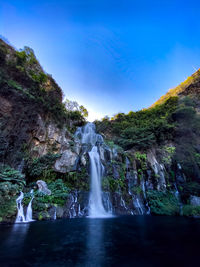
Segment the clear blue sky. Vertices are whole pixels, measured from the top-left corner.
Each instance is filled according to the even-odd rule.
[[[67,98],[77,101],[88,109],[90,113],[90,119],[132,110],[137,110],[149,106],[154,102],[170,88],[174,87],[200,67],[200,1],[139,0],[117,0],[113,1],[97,0],[47,0],[35,1],[5,0],[0,3],[0,34],[7,38],[16,48],[21,48],[26,45],[34,49],[36,55],[44,69],[51,74],[62,88]]]

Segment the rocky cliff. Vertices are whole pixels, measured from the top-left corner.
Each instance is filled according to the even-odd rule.
[[[0,202],[0,221],[14,221],[17,211],[15,200],[21,190],[25,192],[23,203],[25,208],[31,197],[29,193],[31,188],[34,188],[33,213],[34,219],[53,219],[56,211],[57,218],[86,216],[88,212],[88,204],[90,184],[90,165],[88,153],[91,149],[90,145],[81,142],[78,127],[84,127],[85,120],[80,113],[67,111],[62,102],[62,91],[50,75],[45,73],[31,49],[27,47],[23,50],[17,51],[0,39]],[[200,216],[199,198],[200,194],[200,148],[199,128],[200,124],[199,110],[200,106],[199,96],[200,76],[198,71],[191,80],[174,93],[168,96],[161,102],[149,109],[137,112],[126,114],[121,113],[111,120],[105,119],[100,122],[95,122],[97,131],[104,137],[104,141],[96,143],[104,169],[102,181],[103,197],[103,202],[106,209],[111,209],[114,214],[142,215],[147,214]],[[51,191],[50,195],[40,192],[36,183],[39,180],[44,180]]]

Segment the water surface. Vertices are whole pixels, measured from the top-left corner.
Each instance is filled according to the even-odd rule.
[[[0,266],[88,266],[149,266],[199,266],[200,259],[199,255],[200,243],[200,220],[177,217],[130,216],[101,219],[67,219],[52,221],[33,222],[28,224],[0,225]]]

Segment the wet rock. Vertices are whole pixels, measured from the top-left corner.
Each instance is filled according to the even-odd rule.
[[[149,151],[147,154],[147,160],[149,163],[155,174],[157,182],[157,189],[158,191],[163,190],[161,191],[166,190],[166,186],[165,173],[165,168],[163,164],[158,162],[155,155],[154,151]]]
[[[87,162],[86,158],[83,154],[81,157],[81,162],[83,166],[86,166]]]
[[[56,209],[56,212],[57,218],[63,218],[64,211],[63,207],[58,206]]]
[[[191,196],[190,199],[190,204],[193,206],[200,206],[200,197],[195,196]]]
[[[177,183],[180,183],[181,184],[185,182],[185,176],[182,170],[182,168],[180,164],[178,162],[176,170],[176,179]]]
[[[114,179],[119,179],[120,177],[118,169],[116,164],[113,164],[113,175]]]

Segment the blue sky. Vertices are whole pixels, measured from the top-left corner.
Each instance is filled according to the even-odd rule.
[[[82,104],[89,110],[90,120],[102,117],[106,115],[111,116],[119,112],[135,111],[149,106],[169,89],[174,87],[200,67],[200,3],[196,1],[164,1],[124,0],[119,1],[91,0],[76,0],[20,1],[8,0],[0,3],[0,33],[13,45],[18,49],[26,45],[34,49],[36,55],[44,69],[53,76],[63,90],[66,97]]]

